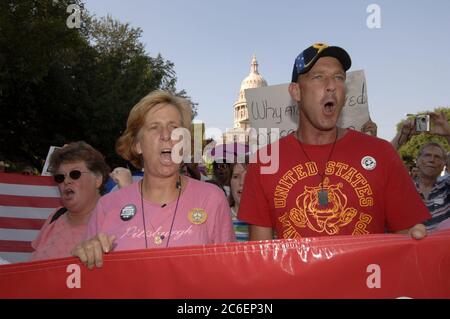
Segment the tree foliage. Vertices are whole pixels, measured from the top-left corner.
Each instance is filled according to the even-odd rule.
[[[152,90],[161,89],[189,98],[184,90],[176,91],[176,76],[173,63],[158,55],[154,58],[149,55],[140,41],[142,30],[116,20],[111,17],[95,18],[82,9],[81,28],[67,28],[66,21],[69,15],[66,11],[68,5],[74,3],[83,8],[82,1],[18,0],[0,2],[0,111],[2,115],[0,126],[0,159],[28,162],[41,169],[50,145],[59,145],[78,140],[85,140],[103,153],[111,166],[124,165],[123,161],[114,153],[115,142],[125,127],[128,114],[133,105]]]
[[[412,136],[410,140],[402,146],[399,150],[400,155],[406,164],[410,164],[414,163],[418,153],[420,147],[428,142],[434,141],[437,142],[445,148],[448,152],[450,150],[450,146],[445,138],[441,136],[424,133]],[[419,113],[440,112],[444,112],[448,121],[450,122],[450,108],[446,107],[439,107],[431,111],[425,111]],[[398,132],[401,126],[401,122],[397,124],[397,130]]]

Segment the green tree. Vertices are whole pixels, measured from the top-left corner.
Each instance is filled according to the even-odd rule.
[[[81,28],[67,28],[66,21],[69,15],[66,11],[68,5],[74,3],[83,8],[82,1],[12,0],[0,2],[0,111],[2,115],[0,126],[0,159],[31,162],[38,169],[42,165],[50,145],[62,145],[71,141],[84,140],[100,150],[106,157],[111,166],[124,165],[123,161],[114,153],[115,142],[125,127],[129,109],[151,90],[162,89],[189,98],[184,90],[176,91],[176,77],[173,63],[158,55],[154,58],[145,52],[144,45],[139,41],[143,31],[108,17],[96,19],[83,9]]]
[[[402,159],[406,164],[410,164],[414,163],[417,156],[419,150],[421,146],[428,142],[434,141],[440,143],[448,152],[450,149],[450,147],[444,137],[440,136],[423,133],[424,134],[415,135],[410,138],[410,140],[400,147],[399,152]],[[450,123],[450,108],[438,107],[431,112],[444,112],[447,119]],[[397,130],[398,132],[401,126],[401,122],[397,124]],[[431,111],[429,111],[419,112],[422,113],[427,113]]]
[[[75,59],[84,53],[87,47],[85,42],[75,30],[66,27],[66,16],[64,0],[59,4],[53,5],[51,1],[2,1],[0,5],[0,111],[2,115],[0,130],[1,156],[14,161],[19,160],[25,160],[39,167],[41,155],[47,152],[51,138],[47,133],[51,126],[59,126],[58,119],[64,113],[67,106],[63,94],[70,91],[72,81],[71,74]]]

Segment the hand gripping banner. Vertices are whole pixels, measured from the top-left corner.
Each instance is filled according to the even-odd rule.
[[[173,298],[188,299],[219,298],[223,299],[254,298],[450,298],[450,229],[429,234],[427,238],[417,241],[405,235],[385,235],[341,236],[227,244],[115,252],[106,255],[103,267],[89,270],[74,258],[70,258],[14,264],[0,266],[0,298]]]

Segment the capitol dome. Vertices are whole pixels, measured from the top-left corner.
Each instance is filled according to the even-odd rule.
[[[257,62],[255,54],[254,54],[252,58],[250,73],[246,78],[245,77],[241,83],[241,85],[239,95],[239,100],[237,101],[245,101],[245,98],[244,91],[246,89],[263,87],[267,86],[267,81],[259,74],[258,69],[258,62]]]
[[[258,63],[254,54],[252,58],[250,73],[241,83],[238,99],[234,104],[234,129],[246,129],[250,127],[249,117],[246,99],[245,98],[245,90],[247,89],[265,87],[267,86],[267,81],[259,74],[258,69]],[[232,131],[230,134],[234,134]]]

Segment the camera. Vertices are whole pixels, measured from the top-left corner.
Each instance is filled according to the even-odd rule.
[[[416,115],[415,120],[415,130],[418,132],[429,132],[430,130],[430,115],[426,114],[424,115]]]

